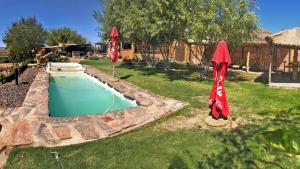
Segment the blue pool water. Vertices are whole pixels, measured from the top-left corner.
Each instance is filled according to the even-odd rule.
[[[50,73],[49,90],[49,108],[51,117],[56,117],[79,116],[84,115],[103,114],[109,111],[124,109],[133,107],[137,106],[135,102],[128,99],[124,97],[119,93],[113,89],[102,83],[96,79],[84,73]]]

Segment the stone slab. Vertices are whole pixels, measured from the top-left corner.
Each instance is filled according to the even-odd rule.
[[[54,126],[52,127],[54,132],[59,139],[63,140],[72,138],[70,129],[66,126]]]
[[[95,128],[92,123],[88,123],[90,124],[77,124],[75,127],[75,128],[81,135],[85,140],[94,139],[95,139],[99,138],[99,134],[96,132]]]
[[[9,115],[13,112],[14,108],[7,108],[5,109],[1,112],[0,116],[5,116]]]
[[[42,123],[41,122],[38,126],[37,130],[36,135],[46,142],[51,144],[55,144],[57,142],[51,133],[49,129],[46,124]]]
[[[28,121],[24,121],[26,120],[19,122],[17,125],[16,129],[16,133],[14,143],[14,145],[27,145],[32,144],[33,140],[32,139],[32,133],[33,135],[31,123]]]

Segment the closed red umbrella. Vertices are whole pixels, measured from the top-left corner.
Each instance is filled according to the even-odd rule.
[[[229,108],[227,103],[226,94],[224,86],[224,81],[225,79],[228,66],[231,64],[231,60],[226,42],[224,41],[220,41],[216,49],[212,59],[213,67],[213,74],[214,82],[210,95],[210,99],[208,103],[209,106],[211,110],[211,112],[214,118],[218,119],[218,118],[222,117],[226,119],[228,117],[229,113]]]
[[[112,29],[110,36],[111,40],[111,48],[110,55],[111,59],[114,64],[113,65],[113,75],[114,77],[114,72],[115,62],[119,61],[118,60],[118,55],[119,55],[117,47],[118,33],[117,28],[114,26]]]

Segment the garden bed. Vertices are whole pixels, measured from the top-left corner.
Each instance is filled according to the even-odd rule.
[[[15,85],[15,81],[14,80],[10,82],[0,85],[0,107],[9,108],[7,107],[12,107],[21,106],[25,98],[26,94],[38,71],[38,69],[36,68],[27,68],[20,76],[19,81],[19,85]]]

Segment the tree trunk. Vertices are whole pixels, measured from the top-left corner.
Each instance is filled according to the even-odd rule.
[[[18,77],[19,75],[19,71],[18,66],[16,66],[14,72],[15,70],[15,85],[19,85],[19,81]]]
[[[159,48],[162,54],[162,55],[164,62],[165,69],[168,70],[170,69],[169,53],[169,48],[170,46],[168,43],[167,48],[163,45],[159,45],[161,46]]]

